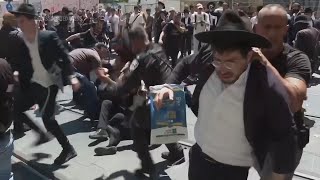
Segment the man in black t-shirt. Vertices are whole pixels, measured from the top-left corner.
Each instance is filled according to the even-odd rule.
[[[303,120],[303,111],[302,105],[307,95],[307,88],[311,75],[311,68],[310,61],[307,55],[291,47],[283,42],[283,38],[287,33],[288,28],[287,25],[287,11],[280,5],[266,5],[259,13],[257,17],[258,19],[258,23],[256,27],[256,32],[261,35],[270,40],[272,44],[272,48],[262,50],[266,58],[265,59],[266,66],[270,67],[280,81],[287,92],[290,100],[289,104],[291,111],[295,113],[294,118],[298,131],[298,139],[299,147],[292,151],[297,151],[297,161],[296,167],[298,165],[302,155],[303,149],[308,142],[309,132],[305,127]],[[268,169],[274,169],[268,158],[265,161],[265,166],[259,173],[263,178],[268,179],[272,176],[277,176],[271,173]],[[294,172],[291,173],[288,178],[292,178]]]
[[[98,36],[104,33],[102,33],[103,24],[100,22],[96,23],[92,23],[90,29],[84,32],[75,34],[70,36],[66,39],[66,41],[71,43],[76,40],[79,42],[75,45],[72,45],[76,48],[93,48],[95,44],[99,42],[98,40]]]

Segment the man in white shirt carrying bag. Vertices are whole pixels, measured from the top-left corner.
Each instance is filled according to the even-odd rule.
[[[198,5],[197,3],[197,13],[196,11],[193,15],[192,13],[191,20],[192,21],[194,28],[194,35],[198,33],[208,31],[210,27],[210,21],[209,16],[207,13],[203,12],[203,5],[199,3]],[[194,37],[193,40],[193,47],[195,54],[200,49],[201,45],[198,40]]]
[[[254,33],[234,11],[227,10],[222,16],[217,26],[213,31],[200,33],[195,36],[199,41],[211,44],[213,58],[213,62],[199,61],[192,62],[192,67],[198,66],[202,70],[190,104],[191,109],[198,118],[194,131],[196,143],[190,150],[189,180],[247,180],[249,168],[257,164],[262,169],[266,167],[265,163],[270,156],[272,164],[271,173],[266,179],[271,180],[289,180],[296,167],[298,141],[297,140],[297,130],[293,115],[289,106],[290,100],[287,92],[281,81],[269,66],[270,63],[258,48],[270,48],[271,44],[267,39],[260,35]],[[158,108],[162,108],[162,103],[165,98],[173,99],[173,90],[164,87],[155,98]],[[175,68],[166,82],[172,84],[182,77],[184,72],[180,71]]]

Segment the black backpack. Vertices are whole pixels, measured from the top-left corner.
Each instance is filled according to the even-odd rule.
[[[197,21],[197,14],[195,14],[195,24]],[[203,14],[204,20],[205,22],[206,20],[206,14]]]

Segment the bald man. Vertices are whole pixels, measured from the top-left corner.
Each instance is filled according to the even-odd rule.
[[[266,65],[270,67],[282,84],[289,96],[289,105],[291,110],[294,114],[294,119],[297,126],[293,130],[298,132],[298,141],[299,147],[292,150],[298,152],[295,161],[298,166],[303,150],[303,149],[308,142],[309,130],[305,128],[303,120],[303,113],[302,106],[303,102],[306,98],[307,88],[311,75],[311,65],[308,56],[301,52],[284,43],[284,37],[286,36],[288,29],[288,19],[286,10],[282,6],[275,4],[271,4],[264,7],[258,14],[258,23],[256,27],[256,33],[265,37],[272,43],[272,48],[268,49],[263,49],[262,51],[265,57]],[[277,172],[276,167],[272,167],[272,163],[270,158],[266,158],[263,170],[259,172],[263,179],[279,179],[287,180],[292,178],[294,172],[285,172],[285,176],[279,174],[284,174],[284,172]],[[274,175],[274,178],[270,177]]]

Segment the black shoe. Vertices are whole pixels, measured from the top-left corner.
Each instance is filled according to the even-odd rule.
[[[40,135],[40,136],[38,140],[34,143],[34,146],[38,146],[48,142],[52,140],[52,138],[47,134],[43,133],[41,134]]]
[[[109,145],[106,147],[111,147],[116,146],[120,143],[121,139],[120,131],[116,128],[112,127],[109,125],[108,125],[107,129],[106,129],[109,135]]]
[[[134,174],[137,178],[141,179],[143,178],[147,178],[151,180],[158,180],[158,175],[155,170],[154,168],[149,169],[145,169],[141,168],[142,169],[137,169]],[[145,175],[148,174],[149,176],[149,178]]]
[[[117,147],[115,146],[111,146],[109,147],[99,147],[94,149],[96,150],[94,150],[97,156],[112,155],[116,154],[117,152]]]
[[[58,157],[54,160],[54,164],[57,165],[61,165],[67,162],[73,158],[77,156],[77,154],[73,147],[74,146],[69,145],[71,146],[68,148],[64,148]]]
[[[177,154],[172,153],[168,152],[163,152],[161,155],[161,157],[169,162],[170,164],[175,165],[181,164],[185,162],[184,154],[182,150],[181,152],[180,152]]]

